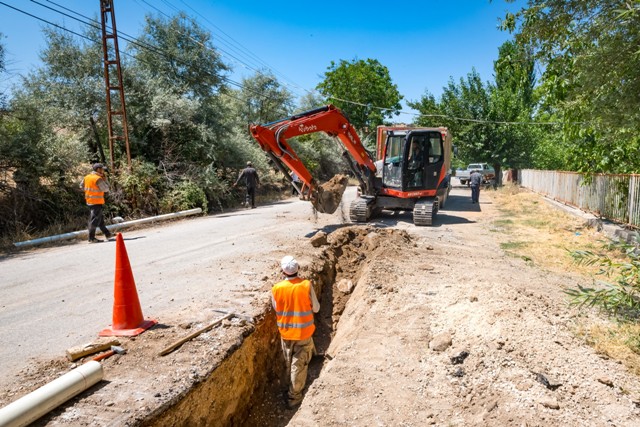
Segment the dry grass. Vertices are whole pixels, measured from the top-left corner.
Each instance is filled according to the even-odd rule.
[[[593,250],[599,248],[603,236],[585,224],[584,220],[570,215],[552,206],[537,194],[520,190],[514,186],[505,186],[492,194],[501,215],[493,221],[491,230],[504,236],[500,239],[502,249],[509,255],[522,258],[542,268],[557,272],[574,271],[588,274],[595,273],[595,269],[575,266],[568,251],[575,250]]]
[[[514,186],[505,186],[491,195],[500,213],[493,221],[491,230],[497,233],[501,247],[508,255],[521,258],[541,268],[556,272],[573,272],[584,276],[584,284],[590,287],[598,270],[596,266],[575,265],[569,252],[575,250],[589,250],[602,253],[606,236],[587,226],[585,221],[562,211],[548,203],[541,196]],[[640,376],[640,325],[636,323],[618,323],[596,312],[597,324],[590,323],[589,316],[583,318],[575,333],[598,352],[621,362],[631,371]],[[608,252],[610,258],[617,258],[620,254]]]
[[[632,372],[640,376],[640,325],[636,324],[613,324],[609,322],[604,322],[598,324],[582,325],[575,329],[575,334],[583,339],[599,353],[621,362]]]

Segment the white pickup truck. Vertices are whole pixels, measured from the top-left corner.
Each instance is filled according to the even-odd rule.
[[[483,183],[489,183],[495,179],[495,170],[490,166],[486,163],[472,163],[474,164],[469,164],[466,170],[456,170],[456,176],[462,185],[468,185],[470,175],[473,170],[478,170],[483,176]]]

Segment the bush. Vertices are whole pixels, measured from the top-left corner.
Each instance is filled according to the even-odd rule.
[[[640,237],[634,244],[618,241],[611,241],[605,245],[606,253],[597,253],[590,251],[572,251],[571,255],[576,263],[580,265],[598,265],[600,269],[597,274],[613,279],[613,283],[605,281],[598,281],[599,287],[595,288],[581,287],[565,291],[571,298],[574,305],[593,307],[598,307],[615,317],[625,320],[637,319],[640,314],[640,257],[638,248],[640,244]],[[610,257],[609,253],[620,255],[618,259]]]
[[[155,165],[149,162],[134,160],[130,171],[124,168],[121,174],[115,178],[110,178],[110,182],[112,187],[110,197],[113,204],[110,209],[122,216],[127,216],[132,214],[136,216],[147,214],[155,215],[159,213],[160,207],[159,200],[164,186],[161,177]]]
[[[194,183],[190,181],[186,181],[178,184],[167,194],[163,198],[161,202],[162,210],[166,212],[172,212],[186,210],[200,207],[205,212],[207,212],[208,205],[206,196],[204,190]]]

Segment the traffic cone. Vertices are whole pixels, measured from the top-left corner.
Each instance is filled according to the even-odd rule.
[[[157,323],[157,320],[144,320],[130,264],[122,235],[118,232],[116,240],[116,260],[114,290],[113,322],[111,327],[105,329],[100,332],[98,336],[137,336]]]

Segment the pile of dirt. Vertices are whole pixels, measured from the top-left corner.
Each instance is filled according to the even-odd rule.
[[[338,208],[342,199],[342,196],[348,184],[348,177],[344,175],[338,174],[333,177],[327,182],[321,185],[317,189],[317,196],[312,201],[313,206],[318,212],[328,214],[333,214]]]

